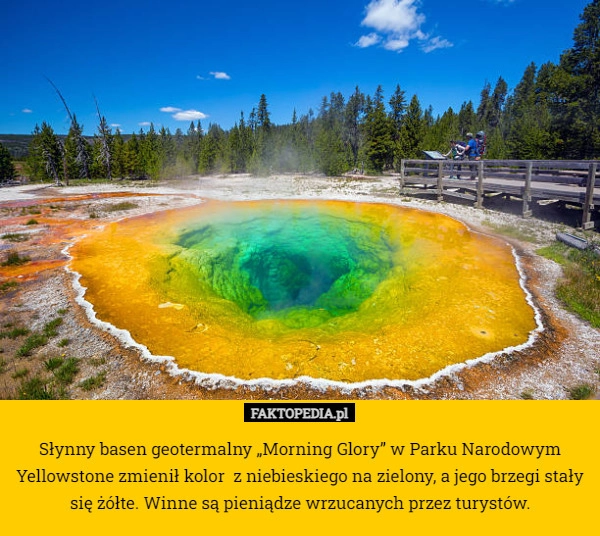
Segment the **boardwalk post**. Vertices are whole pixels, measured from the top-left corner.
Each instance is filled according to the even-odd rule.
[[[477,197],[475,205],[476,208],[483,208],[484,186],[484,170],[483,166],[484,162],[480,159],[477,163],[478,176],[477,177]]]
[[[532,216],[532,210],[530,210],[529,202],[531,201],[531,191],[532,169],[532,162],[526,162],[525,184],[522,196],[523,200],[522,211],[522,216],[526,218]]]
[[[594,228],[595,224],[591,219],[591,213],[594,208],[593,196],[595,184],[597,167],[597,162],[591,162],[589,166],[589,170],[587,179],[585,199],[583,209],[582,228],[585,230]]]
[[[437,187],[437,201],[439,202],[443,201],[443,161],[439,161],[438,164]]]
[[[401,192],[404,188],[405,182],[405,170],[406,160],[402,159],[401,158],[400,171],[400,186]]]

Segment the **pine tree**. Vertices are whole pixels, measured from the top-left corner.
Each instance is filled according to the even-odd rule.
[[[396,159],[412,159],[421,157],[422,142],[424,135],[424,126],[422,109],[416,93],[412,98],[407,108],[400,132],[399,138],[396,145],[395,150]]]
[[[112,143],[111,177],[123,177],[125,173],[124,157],[125,151],[125,143],[119,128],[117,128],[114,135],[113,134]]]
[[[526,69],[521,80],[517,85],[512,97],[509,102],[509,122],[506,143],[511,158],[524,159],[542,159],[551,157],[553,153],[553,137],[550,131],[551,125],[551,118],[547,104],[544,99],[540,99],[536,78],[537,68],[533,62]]]
[[[501,123],[508,91],[508,86],[505,80],[501,77],[499,77],[491,97],[490,110],[487,122],[486,128],[491,129],[498,127],[501,127]]]
[[[74,113],[71,117],[71,125],[64,145],[65,155],[65,180],[76,180],[81,178],[90,179],[91,175],[90,167],[91,163],[91,147],[83,135],[83,126],[79,124]]]
[[[45,165],[43,160],[41,144],[41,130],[38,124],[36,124],[32,134],[31,140],[28,147],[28,155],[26,161],[27,170],[30,177],[35,180],[44,180],[45,176]]]
[[[458,114],[459,139],[464,140],[468,132],[472,132],[477,130],[477,116],[474,110],[472,101],[468,101],[463,104]]]
[[[198,172],[198,162],[199,158],[201,141],[203,133],[201,123],[199,120],[196,126],[192,120],[187,131],[184,143],[184,149],[183,151],[184,157],[193,173]]]
[[[380,173],[384,170],[385,165],[389,162],[391,153],[393,149],[391,124],[389,118],[386,113],[383,98],[383,91],[380,85],[376,91],[374,98],[365,119],[365,150],[366,162],[368,170]]]
[[[266,130],[267,131],[271,129],[270,113],[268,110],[268,105],[266,97],[263,93],[260,97],[256,116],[257,120],[258,127]]]
[[[162,125],[159,133],[160,151],[162,158],[162,167],[163,169],[174,165],[176,160],[176,147],[174,138],[169,129]]]
[[[149,128],[148,133],[144,134],[142,130],[140,133],[140,142],[139,151],[140,161],[144,175],[154,180],[159,178],[162,169],[164,158],[160,141],[159,136],[156,131],[152,122]]]
[[[199,158],[199,163],[198,172],[202,174],[208,174],[221,171],[223,163],[223,151],[224,147],[225,133],[219,125],[210,123],[207,134],[202,139],[201,148]]]
[[[390,117],[393,127],[393,136],[395,142],[398,138],[400,129],[403,121],[407,106],[406,102],[405,93],[398,84],[393,95],[390,99],[389,103],[390,107]]]
[[[5,146],[0,143],[0,182],[6,182],[10,181],[14,179],[16,175],[16,171],[11,154]]]
[[[273,169],[274,155],[274,149],[271,137],[272,129],[266,96],[263,93],[260,98],[257,111],[251,114],[251,122],[255,122],[253,153],[251,158],[250,167],[254,174],[270,174]]]
[[[487,80],[480,94],[480,103],[478,107],[476,112],[478,121],[478,126],[477,130],[482,129],[486,129],[489,123],[490,117],[492,113],[491,90],[491,86]]]
[[[63,165],[64,149],[58,138],[49,124],[43,122],[36,141],[44,171],[43,178],[48,178],[53,181],[58,186],[61,182],[61,178],[64,174]]]
[[[361,151],[363,142],[362,129],[365,101],[365,95],[356,87],[354,92],[349,99],[345,108],[343,131],[343,140],[350,150],[350,165],[352,169],[358,169],[359,159],[359,155]]]
[[[70,110],[64,97],[55,84],[47,77],[48,81],[56,91],[66,110],[71,122],[69,133],[69,144],[65,144],[65,150],[64,171],[65,179],[68,183],[69,178],[78,178],[83,177],[89,180],[91,178],[90,169],[90,149],[89,145],[83,136],[83,126],[79,125],[74,114]]]
[[[123,158],[123,171],[126,176],[130,178],[140,178],[144,176],[144,172],[140,152],[140,141],[137,135],[134,132],[129,139],[124,145]],[[143,132],[139,133],[143,136]]]
[[[112,149],[112,135],[111,130],[105,117],[100,112],[98,102],[95,98],[96,108],[99,121],[98,130],[98,134],[95,138],[95,142],[99,145],[97,158],[100,164],[104,169],[107,178],[112,182],[112,162],[113,158]]]
[[[573,40],[573,47],[564,52],[560,59],[559,68],[555,73],[554,87],[555,99],[554,110],[565,146],[565,155],[569,157],[591,159],[600,156],[600,0],[593,0],[585,8],[580,18],[582,22],[574,29]]]

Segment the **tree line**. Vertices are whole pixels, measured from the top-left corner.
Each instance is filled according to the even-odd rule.
[[[347,97],[336,91],[323,98],[318,110],[299,115],[295,110],[289,124],[277,125],[271,122],[267,97],[263,95],[247,117],[243,112],[233,127],[227,131],[213,123],[204,129],[200,122],[190,124],[187,131],[150,127],[126,137],[117,129],[114,134],[97,106],[99,120],[96,134],[91,142],[83,137],[83,128],[69,111],[71,126],[66,138],[58,137],[46,122],[34,129],[27,162],[31,178],[58,182],[84,178],[166,178],[190,174],[233,173],[267,174],[289,172],[337,175],[351,171],[375,173],[399,169],[401,159],[422,157],[422,150],[444,150],[450,141],[464,139],[467,132],[486,131],[488,151],[485,158],[496,159],[594,159],[600,155],[600,0],[594,0],[584,9],[573,35],[573,46],[562,53],[558,63],[530,64],[512,93],[501,76],[494,85],[484,83],[478,103],[465,102],[457,112],[451,108],[435,117],[431,107],[424,109],[417,95],[408,96],[399,84],[387,99],[381,86],[372,95],[364,94],[358,87]]]

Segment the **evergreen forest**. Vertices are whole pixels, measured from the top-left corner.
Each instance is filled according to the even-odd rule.
[[[580,15],[580,23],[574,30],[572,47],[562,52],[559,62],[527,66],[518,84],[511,92],[502,76],[494,84],[484,82],[478,102],[465,102],[459,110],[447,109],[443,114],[434,116],[432,109],[423,106],[417,95],[407,95],[399,83],[389,96],[379,86],[373,95],[364,94],[358,86],[350,96],[335,92],[323,97],[318,110],[294,114],[288,124],[277,125],[271,122],[267,96],[261,95],[255,107],[248,114],[242,112],[232,129],[225,130],[217,124],[191,123],[186,131],[151,127],[128,135],[112,130],[98,108],[98,126],[93,138],[83,137],[83,127],[68,109],[71,125],[67,136],[58,136],[46,122],[35,127],[27,159],[28,174],[32,179],[62,182],[78,179],[148,178],[153,179],[176,177],[192,174],[235,173],[267,174],[280,173],[321,173],[334,176],[353,171],[375,174],[399,169],[401,159],[422,157],[422,150],[447,150],[450,140],[463,140],[467,132],[486,131],[488,159],[594,159],[600,156],[600,0],[592,0]]]

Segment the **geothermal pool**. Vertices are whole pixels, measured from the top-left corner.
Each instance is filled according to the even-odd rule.
[[[209,201],[193,208],[157,213],[113,223],[85,237],[72,248],[71,270],[81,274],[80,283],[98,319],[126,331],[155,356],[172,356],[179,369],[193,371],[203,377],[229,377],[240,380],[309,378],[351,384],[381,380],[421,380],[453,365],[526,343],[536,326],[534,311],[524,290],[511,248],[503,242],[469,231],[463,224],[443,215],[384,204],[335,201],[279,201],[225,202]]]

